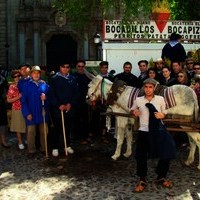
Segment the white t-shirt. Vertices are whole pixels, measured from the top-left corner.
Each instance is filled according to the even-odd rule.
[[[150,103],[154,105],[158,112],[162,112],[166,109],[166,105],[163,97],[162,96],[154,95],[154,96],[151,101],[148,100],[144,97],[146,96],[138,97],[136,99],[133,105],[130,110],[132,110],[139,109],[140,113],[139,119],[140,125],[139,130],[147,132],[149,131],[149,110],[145,105],[146,103]]]

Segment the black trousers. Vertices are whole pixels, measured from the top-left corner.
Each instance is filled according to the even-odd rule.
[[[74,127],[74,133],[75,139],[80,140],[78,139],[84,140],[88,138],[89,136],[89,109],[87,104],[80,104],[82,105],[78,105],[76,109],[75,120],[76,125]]]
[[[137,163],[137,174],[140,178],[142,181],[147,175],[148,168],[147,164],[147,160],[150,156],[152,147],[151,146],[151,137],[149,132],[139,131],[138,134],[138,136],[136,144],[136,155],[135,155]],[[160,159],[158,162],[157,166],[155,171],[157,175],[157,179],[164,178],[165,178],[169,169],[170,161],[170,159]]]
[[[60,116],[54,116],[53,114],[52,119],[54,126],[54,131],[52,133],[52,139],[51,146],[52,144],[52,149],[62,149],[64,146],[64,141],[63,130],[61,114]],[[71,144],[71,139],[74,125],[74,121],[72,117],[68,115],[68,113],[63,112],[64,116],[65,133],[67,146],[69,147]]]

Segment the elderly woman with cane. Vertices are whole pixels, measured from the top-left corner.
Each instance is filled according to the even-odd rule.
[[[63,133],[65,154],[71,154],[75,153],[71,146],[71,142],[72,132],[74,124],[75,108],[77,103],[78,97],[78,86],[74,76],[73,77],[70,73],[69,75],[70,68],[69,63],[66,63],[61,65],[58,73],[53,77],[49,88],[48,97],[50,105],[50,108],[52,116],[52,120],[55,127],[56,132],[55,130],[52,134],[52,141],[53,139],[52,146],[52,155],[55,157],[59,156],[59,150],[61,150],[63,145],[60,142],[60,133],[64,132]],[[65,130],[66,128],[66,132],[65,134]]]
[[[48,104],[46,99],[46,95],[45,95],[48,89],[48,85],[44,81],[40,79],[41,75],[41,71],[39,66],[33,66],[31,69],[30,74],[31,72],[31,78],[24,84],[22,93],[23,93],[21,100],[22,106],[22,113],[26,121],[27,129],[27,144],[29,157],[33,157],[34,156],[36,152],[35,141],[36,132],[36,128],[37,124],[39,126],[40,136],[40,151],[42,152],[46,152],[46,157],[48,157],[47,146],[47,134],[48,130],[47,126],[48,118]]]

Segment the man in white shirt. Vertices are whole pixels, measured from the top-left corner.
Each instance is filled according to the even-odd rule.
[[[139,128],[137,141],[136,146],[137,175],[138,175],[140,179],[137,185],[134,190],[136,192],[142,192],[145,188],[147,184],[146,180],[147,170],[147,161],[148,157],[153,155],[151,151],[153,149],[159,149],[155,147],[154,140],[158,139],[153,137],[161,137],[156,135],[159,131],[159,126],[153,125],[148,122],[153,118],[158,122],[165,117],[164,111],[166,106],[165,107],[165,102],[163,97],[153,94],[157,84],[157,81],[153,79],[149,78],[144,81],[143,86],[145,95],[141,97],[137,97],[130,111],[134,116],[139,117],[140,126]],[[162,158],[159,151],[158,154],[160,159],[156,168],[157,178],[156,182],[163,186],[167,188],[172,187],[172,183],[165,179],[169,168],[169,163],[170,159],[168,157]],[[153,112],[153,117],[152,116],[149,109],[148,104],[155,108],[156,112]],[[160,144],[166,146],[164,147],[169,147],[167,142],[167,144]],[[151,131],[150,129],[151,126]]]

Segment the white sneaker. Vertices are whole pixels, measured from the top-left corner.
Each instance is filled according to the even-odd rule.
[[[74,152],[74,151],[70,146],[69,148],[68,146],[67,151],[69,154],[73,154]]]
[[[25,148],[23,144],[19,144],[18,146],[20,150],[23,150]]]
[[[56,157],[60,156],[59,155],[58,149],[53,149],[52,152],[52,156]]]

